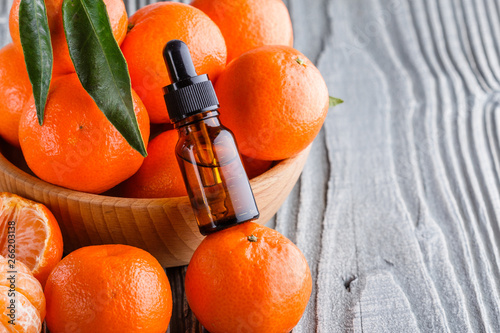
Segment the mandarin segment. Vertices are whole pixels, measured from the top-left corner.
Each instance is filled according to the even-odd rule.
[[[0,254],[6,256],[9,254],[8,227],[12,226],[9,222],[15,222],[15,239],[16,259],[19,264],[21,262],[26,265],[43,286],[48,276],[57,263],[61,259],[63,251],[63,242],[61,232],[58,224],[52,213],[43,205],[20,197],[16,195],[8,193],[0,193],[0,224],[1,228],[0,249]],[[6,258],[0,259],[0,264],[5,264]],[[20,269],[21,265],[17,267],[19,272],[26,272]]]
[[[45,290],[47,301],[47,324],[51,333],[79,332],[84,333],[133,333],[137,332],[158,333],[165,333],[168,327],[172,310],[172,298],[169,281],[163,269],[156,259],[144,250],[124,245],[103,245],[82,248],[71,253],[62,260],[50,275]]]
[[[42,320],[45,318],[46,312],[46,304],[42,286],[38,280],[30,272],[26,273],[20,273],[18,272],[15,276],[15,289],[26,297],[31,304],[36,308],[39,313]],[[10,283],[8,279],[12,274],[6,272],[12,270],[7,267],[0,271],[0,286],[10,287]],[[19,264],[19,261],[16,265],[16,271]]]
[[[228,54],[228,63],[242,54],[255,48],[265,45],[276,45],[293,46],[293,33],[292,24],[288,10],[282,0],[194,0],[191,5],[201,10],[205,13],[219,26],[227,44]]]
[[[23,261],[17,260],[15,264],[16,266],[15,268],[18,273],[29,274],[31,273],[31,269],[22,262]],[[8,258],[3,256],[4,255],[0,255],[0,272],[9,270],[9,260]]]
[[[212,80],[216,79],[225,66],[227,57],[227,52],[224,39],[218,27],[208,16],[198,9],[182,3],[162,2],[143,7],[130,17],[129,31],[121,47],[128,64],[133,87],[145,104],[153,123],[167,123],[169,119],[163,96],[162,88],[171,83],[163,60],[162,53],[165,44],[172,39],[178,39],[184,41],[189,47],[196,70],[200,74],[208,74]]]
[[[10,332],[21,333],[40,333],[42,328],[42,320],[40,314],[33,304],[21,293],[17,291],[15,301],[15,313],[16,319],[14,328],[9,322],[10,318],[5,315],[0,315],[0,324]],[[8,295],[10,288],[2,285],[0,285],[0,305],[4,309],[8,307],[11,299]]]
[[[39,333],[46,313],[46,303],[44,293],[40,282],[33,276],[28,267],[18,260],[12,265],[12,261],[0,255],[0,306],[5,309],[0,320],[0,332],[16,332]],[[13,318],[7,316],[9,307],[13,299],[15,303],[15,326],[8,322]]]
[[[307,261],[299,249],[289,240],[275,230],[249,222],[207,236],[195,252],[191,260],[186,273],[185,286],[188,303],[199,321],[212,333],[242,332],[267,333],[289,333],[299,321],[307,305],[312,289],[312,279]]]
[[[327,86],[319,70],[300,52],[292,48],[284,46],[263,46],[244,54],[230,63],[216,83],[215,88],[221,105],[220,116],[222,123],[234,132],[241,153],[249,157],[269,161],[286,159],[299,153],[311,143],[319,132],[328,113],[329,99]],[[301,59],[302,65],[297,62],[297,58]]]
[[[53,80],[46,105],[44,125],[40,126],[37,120],[35,103],[33,99],[27,104],[20,121],[20,138],[22,150],[28,165],[35,174],[42,179],[53,184],[80,191],[94,193],[101,193],[110,189],[130,177],[140,168],[144,159],[139,152],[135,151],[108,120],[93,100],[83,88],[76,74],[71,74]],[[139,97],[132,91],[136,117],[144,140],[147,146],[150,129],[148,114]]]

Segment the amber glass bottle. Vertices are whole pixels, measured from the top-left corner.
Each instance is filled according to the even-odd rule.
[[[248,178],[242,164],[233,134],[220,123],[217,110],[219,106],[212,84],[209,80],[207,75],[197,75],[195,70],[186,44],[181,41],[175,40],[169,42],[165,48],[164,53],[172,84],[164,88],[166,103],[170,118],[179,134],[179,140],[176,147],[177,159],[182,172],[187,190],[201,233],[206,235],[242,222],[253,220],[259,217],[259,213]]]

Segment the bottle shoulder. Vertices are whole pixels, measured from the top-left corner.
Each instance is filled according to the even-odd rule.
[[[177,146],[182,146],[189,147],[199,145],[204,145],[210,143],[217,145],[234,144],[235,141],[233,133],[228,129],[222,126],[214,128],[215,127],[207,127],[206,130],[193,131],[186,134],[181,134],[178,141]]]
[[[181,135],[176,147],[176,152],[179,157],[194,164],[198,163],[206,165],[211,165],[215,164],[220,165],[224,165],[234,160],[239,155],[233,134],[227,129],[221,126],[214,128],[208,128],[205,130],[191,132],[185,135]]]

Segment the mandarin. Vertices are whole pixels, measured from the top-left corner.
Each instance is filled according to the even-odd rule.
[[[40,178],[53,184],[80,191],[95,193],[101,193],[110,189],[133,175],[140,168],[144,159],[139,152],[135,151],[108,120],[82,86],[76,74],[70,74],[53,80],[48,97],[43,126],[38,125],[35,105],[33,98],[28,103],[21,117],[19,131],[21,147],[28,166]],[[150,130],[148,114],[139,97],[133,92],[133,97],[135,112],[144,142],[147,144]]]
[[[24,106],[27,102],[32,94],[32,89],[25,65],[23,54],[16,49],[12,42],[0,50],[0,136],[12,145],[18,147],[20,146],[18,134],[19,122]]]
[[[183,177],[177,162],[175,149],[178,139],[178,135],[176,130],[171,130],[161,134],[151,141],[148,146],[148,155],[138,172],[123,184],[123,192],[124,196],[134,198],[161,198],[187,196],[187,192],[184,184]]]
[[[273,161],[270,161],[260,160],[242,155],[241,158],[244,167],[248,177],[250,179],[256,178],[271,168]]]
[[[162,55],[163,48],[168,41],[175,39],[183,40],[189,47],[196,70],[200,74],[208,74],[212,80],[216,79],[225,66],[226,62],[227,52],[224,39],[217,25],[203,12],[191,6],[179,3],[161,2],[140,8],[130,19],[130,30],[122,45],[122,50],[128,63],[133,88],[142,99],[149,113],[152,123],[164,123],[169,121],[169,117],[161,88],[171,83]]]
[[[15,289],[24,295],[37,310],[42,321],[44,320],[46,313],[46,303],[43,291],[43,288],[41,284],[31,271],[25,264],[18,260],[12,265],[12,261],[0,255],[0,286],[10,287],[9,271],[16,271]]]
[[[71,253],[58,264],[49,277],[45,290],[47,301],[47,324],[51,333],[79,332],[84,333],[133,333],[137,332],[152,333],[166,333],[172,312],[172,296],[169,282],[164,270],[157,260],[146,251],[126,245],[101,245],[85,247]]]
[[[4,309],[0,321],[0,332],[40,333],[42,328],[42,323],[45,317],[46,307],[46,302],[43,290],[40,283],[23,263],[17,260],[13,265],[12,261],[0,256],[0,306]],[[11,309],[13,299],[15,308]],[[8,317],[11,313],[14,317]],[[16,270],[16,274],[11,272]]]
[[[54,63],[53,72],[54,76],[64,75],[75,71],[69,52],[63,25],[62,12],[62,6],[63,0],[45,0],[45,4],[47,9],[47,15],[51,36],[53,51]],[[127,32],[128,17],[123,0],[104,0],[107,9],[108,15],[115,39],[120,46]],[[10,13],[9,22],[10,33],[13,41],[20,52],[22,52],[22,48],[19,31],[19,7],[22,0],[14,0]]]
[[[278,45],[293,46],[293,33],[292,24],[288,10],[282,0],[194,0],[191,5],[201,10],[209,16],[219,27],[226,41],[228,53],[228,63],[245,52],[264,45]]]
[[[249,157],[269,161],[286,159],[297,154],[308,146],[318,134],[327,115],[329,104],[328,89],[320,72],[303,54],[292,48],[284,46],[263,46],[248,52],[231,62],[220,76],[215,86],[220,103],[220,116],[222,123],[234,132],[241,153]]]
[[[15,231],[15,259],[24,263],[43,286],[44,286],[48,276],[57,263],[60,261],[63,254],[63,241],[60,229],[58,224],[52,213],[43,205],[20,197],[14,194],[4,192],[0,194],[0,227],[7,232],[8,227],[14,227]],[[9,241],[6,233],[6,237],[0,240],[0,254],[7,257],[9,256]]]
[[[186,296],[190,307],[200,322],[212,333],[244,332],[287,333],[298,323],[307,305],[312,289],[312,279],[307,261],[299,249],[288,239],[276,231],[252,222],[247,222],[207,236],[196,250],[188,266],[185,282]]]

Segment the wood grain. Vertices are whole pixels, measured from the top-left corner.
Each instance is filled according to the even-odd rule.
[[[324,75],[332,94],[347,101],[330,113],[323,129],[314,144],[300,180],[270,225],[290,238],[302,249],[309,261],[315,283],[312,297],[305,315],[294,332],[500,332],[500,136],[500,2],[496,0],[287,0],[295,28],[295,46],[315,62]],[[173,332],[198,332],[199,328],[182,301],[182,270],[168,271],[179,298],[172,324]],[[146,4],[145,0],[128,1],[129,13]]]
[[[493,38],[498,31],[498,4],[488,1],[464,1],[333,1],[315,15],[328,17],[333,34],[320,53],[318,63],[333,93],[347,100],[325,123],[325,146],[328,152],[329,169],[326,210],[320,235],[300,235],[306,242],[297,241],[300,247],[312,249],[311,239],[321,239],[319,253],[311,259],[317,267],[315,320],[302,322],[301,331],[337,332],[353,331],[384,332],[499,332],[498,245],[498,138],[491,140],[491,134],[496,135],[495,107],[490,102],[496,100],[498,84],[493,78],[498,75],[498,40]],[[299,215],[309,209],[300,196]],[[307,165],[300,186],[310,171]],[[311,160],[316,157],[314,147]]]

